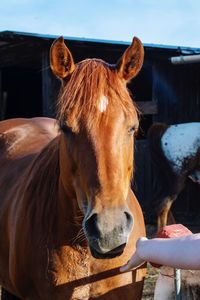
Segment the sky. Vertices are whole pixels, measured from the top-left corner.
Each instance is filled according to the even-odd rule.
[[[9,30],[45,34],[61,35],[68,36],[121,41],[131,41],[134,35],[138,37],[145,43],[168,45],[181,46],[200,47],[200,0],[100,0],[69,0],[0,0],[0,31]]]

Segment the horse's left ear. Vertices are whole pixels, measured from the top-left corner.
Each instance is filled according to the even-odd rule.
[[[75,67],[74,61],[71,53],[67,47],[64,42],[64,38],[61,36],[53,42],[53,43],[50,50],[50,65],[52,70],[55,75],[61,79],[64,79],[68,77],[74,71]]]
[[[136,37],[134,37],[132,43],[126,50],[117,64],[117,67],[119,75],[127,81],[131,80],[132,78],[136,76],[142,67],[144,59],[144,49],[142,44],[140,40]]]

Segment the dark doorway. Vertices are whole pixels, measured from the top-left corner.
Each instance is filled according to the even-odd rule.
[[[17,68],[10,67],[2,70],[2,94],[4,98],[4,107],[5,105],[4,114],[2,119],[21,117],[30,118],[28,117],[42,116],[42,106],[41,73],[37,71],[33,71],[29,69]]]

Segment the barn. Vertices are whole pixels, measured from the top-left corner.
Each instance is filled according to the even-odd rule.
[[[145,52],[145,61],[141,72],[129,86],[135,100],[141,112],[141,124],[136,144],[136,157],[135,161],[136,169],[133,187],[145,213],[147,207],[151,202],[154,191],[154,173],[150,161],[146,137],[149,127],[155,122],[163,122],[171,124],[196,121],[200,121],[200,48],[144,44]],[[0,35],[0,120],[17,117],[55,116],[55,104],[60,82],[53,76],[49,67],[49,49],[56,36],[8,31],[2,31]],[[110,63],[115,63],[129,44],[128,42],[100,40],[69,37],[65,37],[66,44],[72,52],[76,62],[89,57],[101,58]],[[200,187],[188,180],[187,188],[181,193],[173,208],[177,221],[189,223],[198,219],[200,212]]]

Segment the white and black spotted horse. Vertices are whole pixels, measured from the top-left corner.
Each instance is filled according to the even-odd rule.
[[[170,209],[174,201],[185,186],[187,179],[189,178],[195,183],[200,184],[200,122],[195,122],[191,123],[187,123],[174,125],[168,125],[161,123],[154,124],[149,130],[148,135],[148,140],[150,149],[150,153],[156,175],[157,186],[160,186],[154,197],[153,203],[156,208],[158,219],[158,229],[170,223],[174,222]]]

